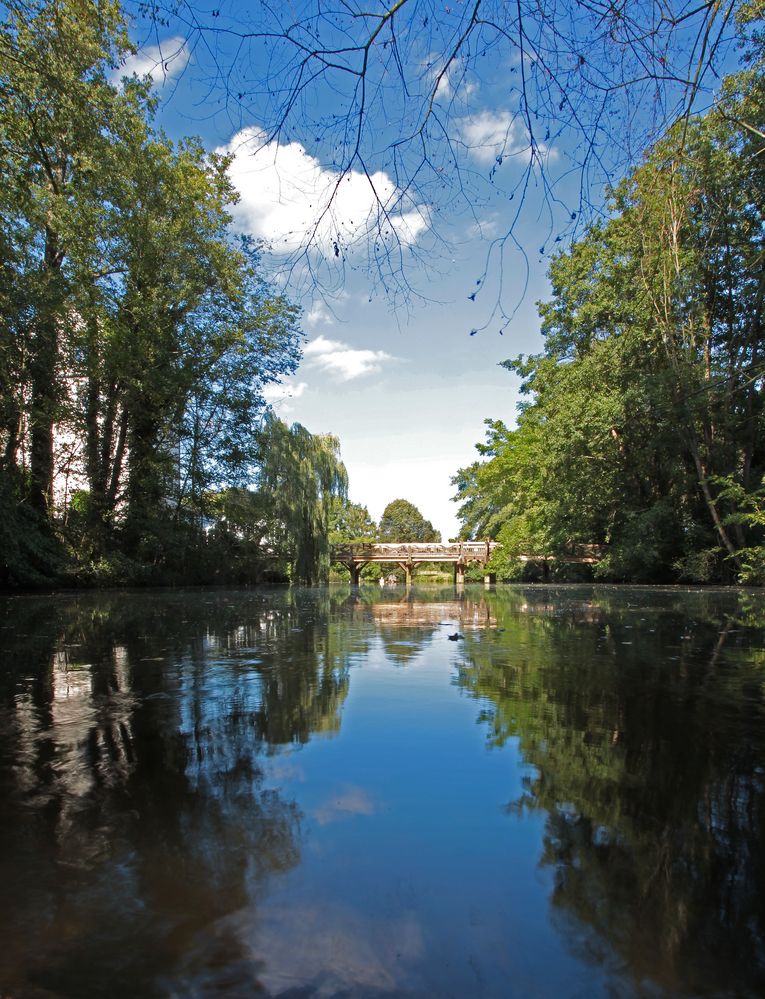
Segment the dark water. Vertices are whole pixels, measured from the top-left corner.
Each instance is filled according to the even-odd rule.
[[[756,593],[598,588],[508,588],[497,591],[380,591],[211,592],[9,599],[0,603],[0,998],[73,997],[510,997],[765,996],[765,596]]]

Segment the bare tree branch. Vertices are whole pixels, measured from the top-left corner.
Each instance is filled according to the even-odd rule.
[[[437,267],[464,222],[486,229],[492,204],[503,205],[505,232],[489,241],[485,265],[470,297],[478,296],[493,271],[495,285],[506,286],[504,267],[512,247],[528,267],[528,250],[519,228],[532,191],[545,208],[545,237],[537,246],[565,242],[602,209],[604,192],[670,124],[712,98],[704,89],[725,56],[738,0],[648,0],[644,3],[615,0],[455,0],[295,0],[291,3],[221,0],[216,10],[203,11],[197,0],[154,0],[134,6],[138,20],[184,36],[196,55],[191,72],[220,100],[229,130],[250,130],[248,152],[257,163],[294,143],[321,165],[324,186],[312,203],[313,219],[283,265],[295,276],[300,271],[336,290],[350,267],[366,267],[376,283],[400,302],[426,297],[429,268]],[[345,219],[342,206],[343,191],[362,180],[368,190],[368,212],[361,218]],[[500,295],[486,319],[506,325],[518,301]],[[417,268],[424,268],[425,289],[418,283]]]

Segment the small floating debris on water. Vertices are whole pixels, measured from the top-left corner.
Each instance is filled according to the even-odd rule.
[[[451,634],[447,636],[448,640],[452,641],[456,641],[463,638],[464,636],[458,632],[453,633],[455,634]]]

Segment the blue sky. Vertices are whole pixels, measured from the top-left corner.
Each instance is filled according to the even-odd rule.
[[[350,481],[350,495],[378,520],[387,502],[399,497],[411,500],[447,539],[459,530],[450,477],[476,458],[475,444],[484,438],[484,419],[515,420],[518,382],[498,363],[509,357],[541,349],[535,302],[549,295],[546,277],[550,251],[564,243],[579,220],[581,172],[570,169],[580,158],[581,135],[544,132],[537,139],[548,177],[558,179],[553,198],[534,175],[522,198],[518,187],[528,163],[528,134],[517,116],[517,62],[507,63],[491,52],[478,77],[456,63],[438,86],[437,100],[448,112],[448,155],[459,161],[466,186],[437,200],[438,172],[402,199],[390,223],[397,238],[378,233],[377,250],[384,262],[379,268],[366,236],[373,207],[370,179],[379,197],[396,200],[401,192],[393,180],[395,164],[385,153],[398,125],[389,118],[372,121],[370,177],[351,169],[329,204],[338,176],[324,126],[335,98],[342,109],[346,94],[325,95],[311,125],[271,142],[263,132],[268,112],[229,40],[194,35],[183,22],[134,30],[138,51],[120,72],[152,75],[160,101],[159,123],[173,139],[198,134],[208,148],[232,154],[231,177],[241,197],[233,218],[236,227],[270,243],[262,262],[274,279],[303,309],[305,357],[295,377],[272,391],[271,402],[282,419],[303,423],[312,433],[331,432],[339,437]],[[234,74],[224,94],[214,64],[232,66]],[[401,250],[403,266],[385,272],[385,253]],[[518,245],[493,243],[517,217],[514,232]],[[590,178],[594,205],[601,199],[601,165]],[[629,150],[605,145],[602,152],[624,159]],[[241,86],[249,98],[231,103],[231,90]],[[420,62],[420,79],[432,79],[429,63]],[[314,239],[311,253],[299,255],[309,235]],[[615,116],[611,133],[628,136]],[[504,320],[494,309],[500,298],[505,308]],[[229,24],[238,7],[228,3]],[[646,121],[657,108],[645,106]]]

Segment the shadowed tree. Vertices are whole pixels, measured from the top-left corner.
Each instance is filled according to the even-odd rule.
[[[12,273],[16,291],[12,314],[5,317],[1,387],[4,391],[2,437],[5,470],[16,469],[25,427],[28,433],[28,499],[33,508],[46,515],[51,507],[54,471],[54,424],[64,416],[67,393],[64,365],[78,326],[73,290],[73,263],[87,256],[99,219],[104,177],[98,166],[124,138],[134,116],[141,113],[142,94],[134,88],[121,94],[108,84],[108,69],[128,51],[128,40],[118,4],[112,0],[95,3],[58,0],[50,3],[5,3],[0,33],[0,165],[4,179],[0,196],[0,213],[5,234],[2,245],[4,273]]]

